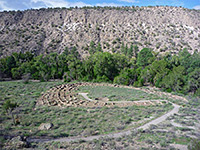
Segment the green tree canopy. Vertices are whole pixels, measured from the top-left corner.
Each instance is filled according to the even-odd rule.
[[[195,69],[193,72],[192,71],[189,75],[187,87],[188,91],[191,92],[192,92],[200,96],[200,68]]]
[[[137,65],[143,67],[143,68],[148,65],[152,63],[154,60],[155,59],[150,49],[149,48],[145,48],[141,50],[138,55],[137,60]]]
[[[165,88],[166,89],[172,89],[174,91],[180,92],[182,91],[185,84],[185,68],[182,66],[177,66],[179,67],[174,67],[172,71],[166,76],[163,79],[161,83],[161,87]]]

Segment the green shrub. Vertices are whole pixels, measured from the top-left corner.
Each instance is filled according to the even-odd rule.
[[[166,89],[166,91],[167,92],[171,93],[173,91],[171,90],[173,89],[170,88]]]
[[[97,82],[109,82],[110,81],[108,77],[104,75],[102,76],[97,76],[97,79],[94,80]]]
[[[128,85],[129,83],[129,77],[125,75],[121,74],[120,75],[114,78],[114,83],[117,84]]]
[[[66,73],[63,78],[64,78],[64,82],[71,82],[71,77],[70,79],[69,73]]]
[[[189,146],[188,147],[189,150],[200,150],[200,140],[193,140],[191,145]]]

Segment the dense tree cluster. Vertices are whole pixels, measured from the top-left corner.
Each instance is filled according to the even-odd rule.
[[[162,88],[169,92],[174,91],[183,93],[187,93],[189,92],[200,96],[200,53],[196,52],[194,54],[190,54],[187,49],[183,49],[178,55],[172,55],[169,53],[164,56],[157,56],[150,48],[144,48],[140,52],[136,46],[122,46],[121,53],[116,53],[112,54],[107,52],[102,52],[100,43],[96,46],[92,41],[89,48],[90,56],[85,59],[81,59],[75,47],[70,50],[67,47],[62,54],[52,53],[44,55],[35,56],[29,52],[23,53],[14,53],[10,56],[0,59],[0,78],[6,78],[19,79],[28,74],[34,79],[43,81],[47,81],[50,79],[63,79],[67,82],[75,80],[98,82],[110,82],[127,85],[140,86],[150,84],[154,86]],[[129,53],[135,57],[130,57]]]

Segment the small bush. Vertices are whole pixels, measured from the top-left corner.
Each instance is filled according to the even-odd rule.
[[[166,89],[166,91],[167,92],[171,93],[173,91],[171,90],[173,89],[170,88]]]
[[[188,149],[191,150],[200,150],[200,140],[193,140],[191,145],[188,146]]]
[[[29,73],[22,76],[23,83],[27,84],[28,83],[31,76],[31,74]]]

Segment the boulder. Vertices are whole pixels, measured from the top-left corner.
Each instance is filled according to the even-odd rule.
[[[28,144],[24,138],[20,136],[16,136],[18,137],[14,137],[8,141],[5,145],[5,148],[8,149],[21,149],[29,147],[28,146]]]
[[[51,123],[42,123],[38,128],[38,130],[48,130],[52,128],[53,126],[53,124]]]

